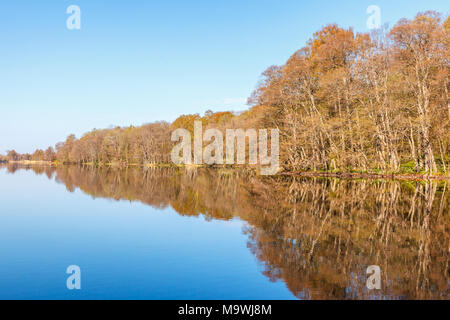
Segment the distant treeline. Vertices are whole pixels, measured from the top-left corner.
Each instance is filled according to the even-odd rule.
[[[3,158],[7,160],[56,160],[61,163],[128,164],[169,163],[172,144],[170,137],[172,130],[184,127],[192,132],[194,120],[202,120],[204,128],[278,128],[280,132],[280,163],[285,170],[325,170],[347,171],[351,170],[393,172],[405,171],[416,172],[448,172],[450,137],[449,68],[450,19],[437,12],[419,13],[413,20],[401,19],[391,30],[380,30],[370,33],[356,33],[351,29],[344,29],[332,24],[315,33],[306,46],[293,54],[284,66],[272,66],[265,71],[259,84],[249,100],[250,109],[238,115],[229,112],[183,115],[172,123],[161,122],[148,124],[144,126],[91,131],[79,139],[72,135],[53,149],[38,150],[33,154],[21,155],[12,150]]]

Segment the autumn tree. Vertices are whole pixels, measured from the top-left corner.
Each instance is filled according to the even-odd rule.
[[[418,13],[414,20],[403,19],[396,24],[389,34],[393,41],[393,48],[395,52],[395,61],[401,83],[401,94],[404,98],[405,105],[411,108],[411,127],[411,148],[417,168],[433,173],[437,171],[434,150],[437,146],[433,142],[437,137],[432,122],[446,120],[448,124],[448,95],[443,103],[439,103],[437,97],[442,91],[446,92],[448,85],[448,31],[441,22],[441,15],[435,12]],[[438,117],[444,115],[444,119]],[[440,39],[444,40],[443,44]]]

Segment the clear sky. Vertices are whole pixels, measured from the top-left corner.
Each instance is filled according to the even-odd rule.
[[[369,0],[313,1],[291,0],[142,0],[126,1],[74,0],[70,1],[1,0],[0,8],[0,154],[13,147],[19,152],[31,152],[36,148],[45,148],[65,139],[70,133],[81,134],[94,128],[106,128],[112,125],[129,126],[160,120],[172,121],[181,114],[196,113],[203,114],[208,108],[214,111],[246,109],[246,99],[254,88],[262,71],[272,64],[282,64],[318,30],[326,24],[335,23],[345,27],[352,26],[357,31],[368,31],[366,23],[369,16],[366,12],[368,5],[378,5],[381,9],[381,21],[391,26],[402,17],[412,18],[417,12],[433,9],[447,14],[449,9],[449,0],[393,0],[385,1]],[[68,30],[66,26],[67,15],[66,10],[69,5],[78,5],[81,10],[81,30]]]

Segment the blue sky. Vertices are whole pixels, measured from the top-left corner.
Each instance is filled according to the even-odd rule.
[[[181,114],[196,113],[202,114],[207,110],[244,110],[246,99],[254,88],[262,71],[272,64],[283,64],[292,53],[303,46],[313,33],[328,23],[336,23],[345,27],[352,26],[357,31],[367,31],[366,22],[369,16],[365,9],[370,5],[378,5],[381,9],[382,22],[392,25],[402,17],[412,18],[417,12],[431,9],[448,13],[448,0],[332,1],[251,0],[125,1],[72,0],[68,1],[2,0],[0,4],[0,154],[13,147],[19,152],[30,152],[37,148],[44,148],[64,139],[69,133],[81,134],[94,128],[137,125],[158,120],[172,121]],[[74,4],[81,8],[81,30],[66,29],[67,7]]]

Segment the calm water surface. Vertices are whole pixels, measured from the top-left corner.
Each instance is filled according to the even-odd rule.
[[[450,224],[448,183],[438,182],[359,181],[353,180],[257,177],[245,173],[226,170],[144,169],[100,169],[71,166],[55,168],[2,165],[0,171],[0,299],[290,299],[449,299]],[[369,291],[366,287],[366,267],[377,264],[381,268],[382,290]],[[82,276],[82,290],[67,290],[66,285],[68,265],[80,265]]]

